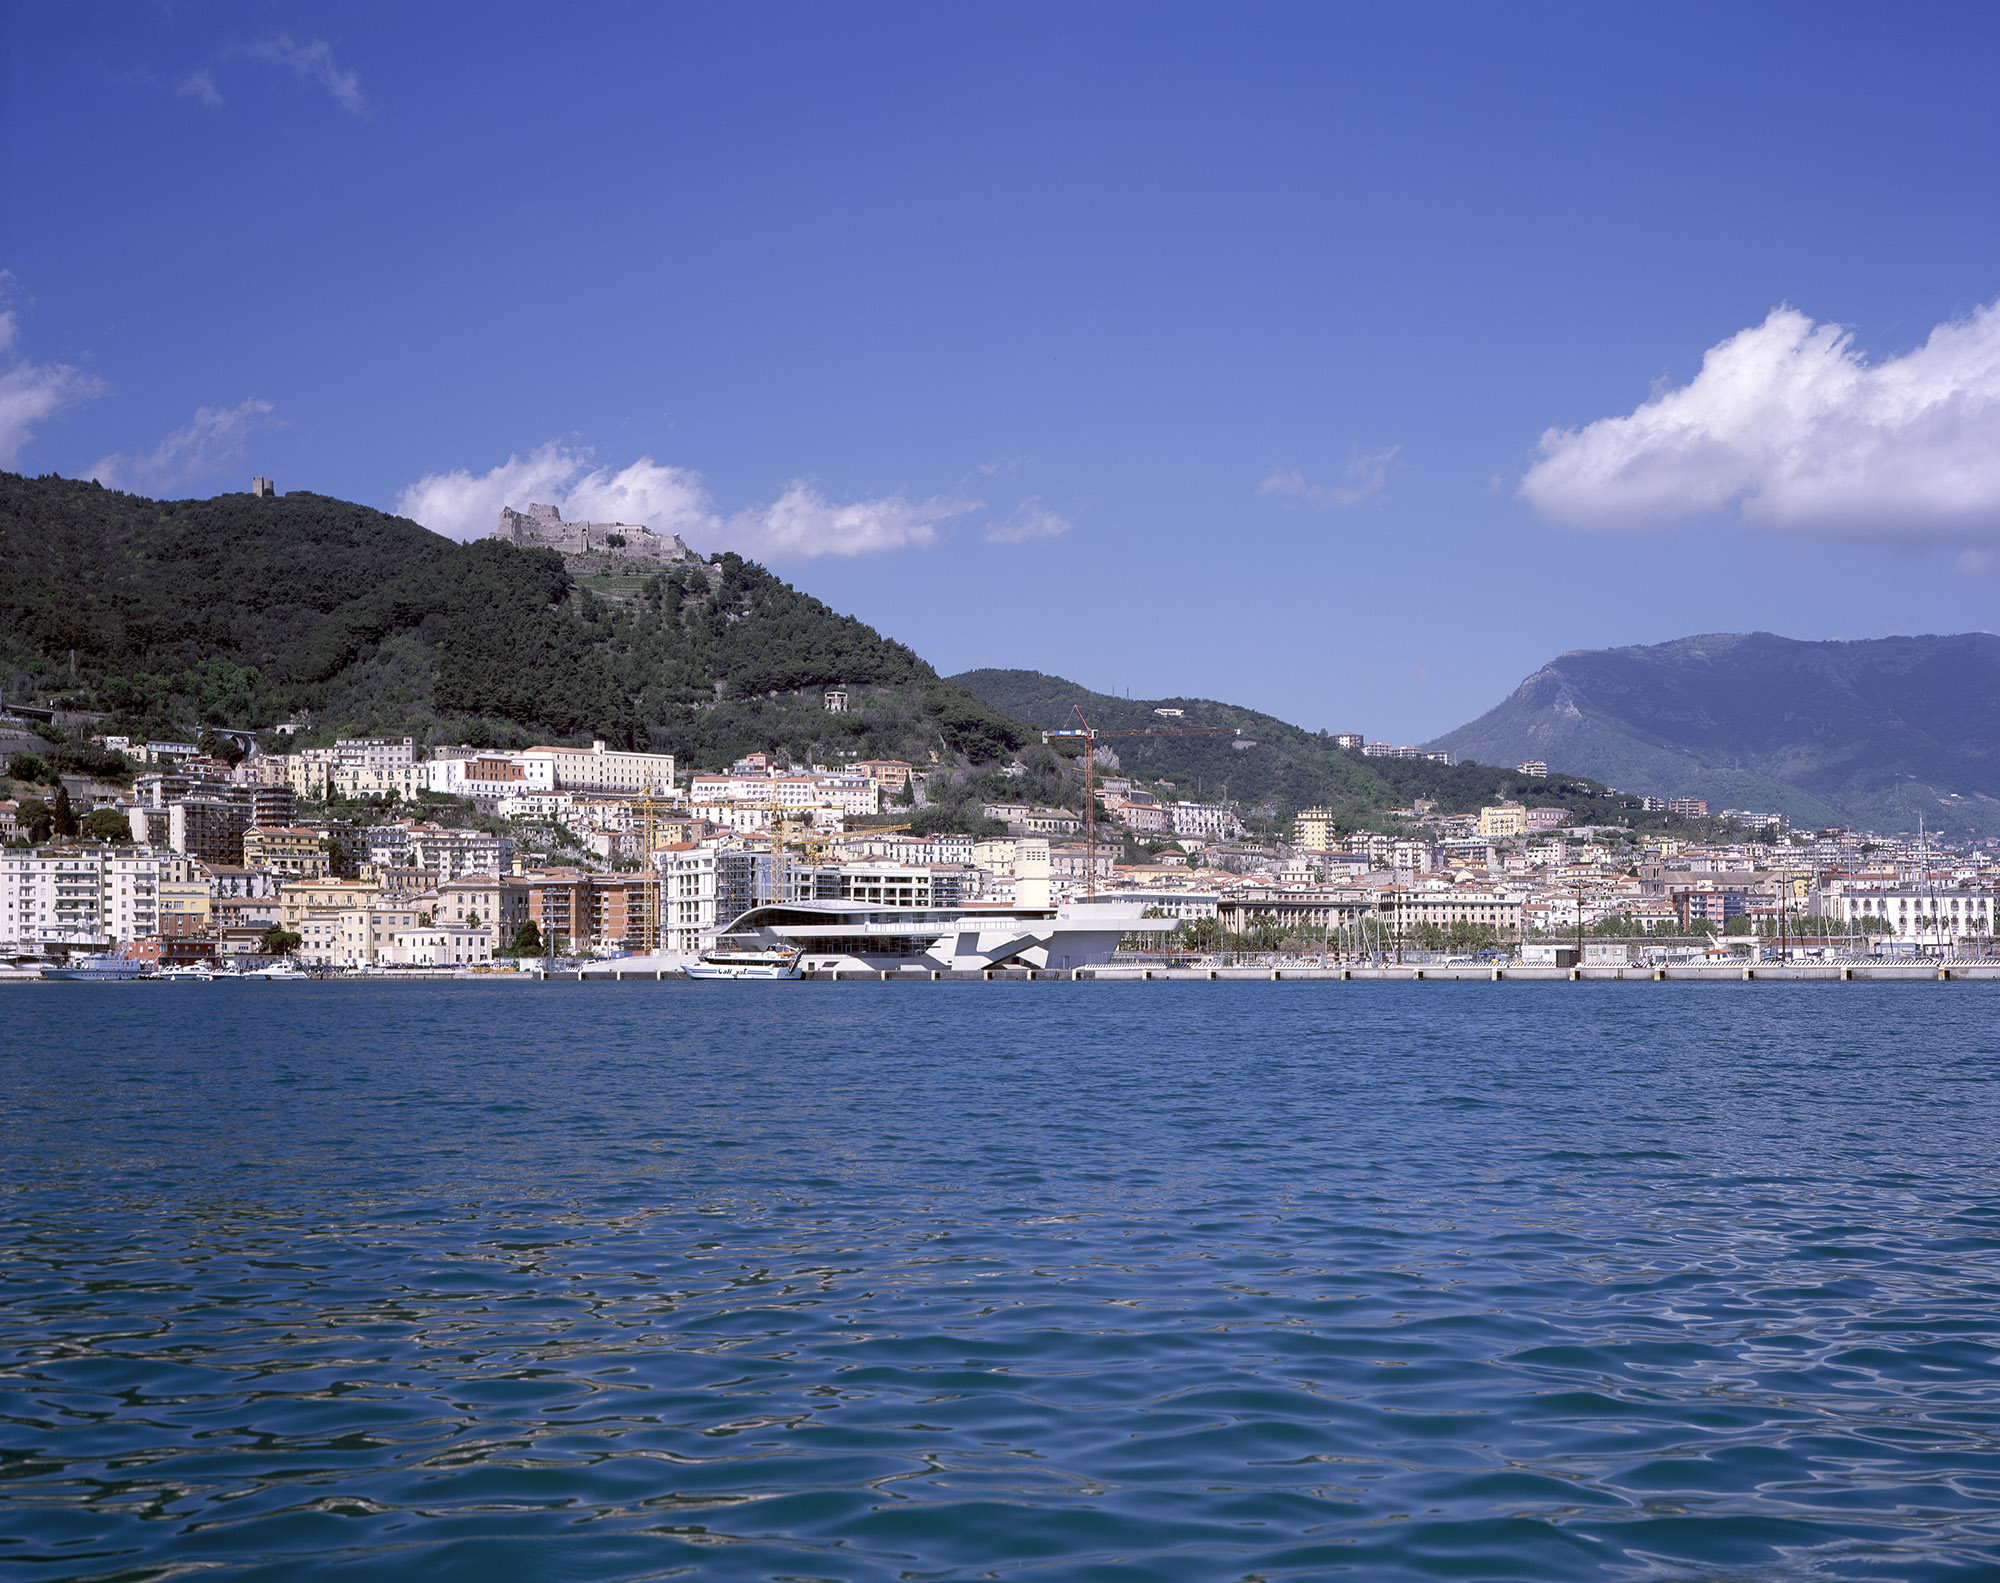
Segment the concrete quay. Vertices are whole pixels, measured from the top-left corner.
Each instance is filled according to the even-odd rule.
[[[1527,966],[1387,966],[1169,968],[1110,965],[1063,970],[1013,968],[958,971],[913,968],[814,970],[801,974],[801,982],[1004,982],[1023,981],[1148,982],[1576,982],[1591,981],[1814,982],[1950,982],[2000,979],[2000,961],[1888,963],[1871,961],[1815,964],[1677,964],[1658,966],[1590,966],[1574,968]],[[673,980],[681,975],[653,969],[621,970],[613,962],[599,966],[547,975],[549,979],[594,982]]]

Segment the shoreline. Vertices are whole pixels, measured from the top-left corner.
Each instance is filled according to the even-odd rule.
[[[1911,964],[1870,963],[1547,967],[1518,965],[1494,967],[1406,966],[1163,968],[1112,966],[1061,969],[994,968],[975,970],[845,968],[808,970],[794,980],[745,980],[740,982],[896,983],[1061,982],[1138,983],[1149,982],[1479,982],[1483,983],[1638,982],[1875,982],[1920,983],[2000,981],[2000,962],[1930,963]],[[539,974],[514,974],[426,971],[393,974],[341,974],[307,980],[316,984],[476,983],[700,983],[676,971],[653,969],[624,970],[610,967]],[[34,975],[0,975],[0,983],[58,983]],[[109,980],[116,984],[160,984],[160,979]],[[230,974],[210,982],[231,982]]]

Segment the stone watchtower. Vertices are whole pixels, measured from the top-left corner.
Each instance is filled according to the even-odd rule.
[[[263,498],[275,498],[277,493],[273,479],[261,476],[255,476],[252,481],[251,492],[254,497]]]

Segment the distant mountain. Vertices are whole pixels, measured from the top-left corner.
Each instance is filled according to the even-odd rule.
[[[596,575],[553,550],[490,539],[458,544],[405,519],[310,492],[161,502],[67,479],[0,474],[0,685],[9,700],[108,713],[129,730],[175,735],[197,723],[262,728],[303,711],[316,734],[407,734],[502,747],[548,736],[601,736],[617,744],[671,750],[701,768],[760,747],[810,758],[842,749],[925,760],[941,747],[988,761],[1033,740],[1023,724],[943,681],[915,653],[733,554],[682,560],[634,576]],[[850,690],[850,712],[829,716],[820,691],[831,684]]]
[[[1480,759],[1514,763],[1535,757],[1636,793],[1705,798],[1711,806],[1786,812],[1795,821],[1913,832],[1921,814],[1930,826],[1962,833],[2000,833],[2000,637],[1983,633],[1815,643],[1757,633],[1704,635],[1663,644],[1567,653],[1531,676],[1500,706],[1431,744]]]

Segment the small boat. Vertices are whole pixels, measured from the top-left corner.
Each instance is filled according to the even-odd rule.
[[[757,949],[736,949],[718,948],[702,952],[685,970],[688,977],[698,979],[797,979],[802,972],[802,953],[797,949],[778,947]]]
[[[282,958],[263,966],[242,969],[230,976],[238,978],[273,981],[308,981],[312,976],[300,970],[289,958]]]
[[[216,975],[207,964],[197,962],[189,962],[162,968],[156,976],[162,981],[177,982],[211,982]]]
[[[126,957],[115,951],[84,957],[62,966],[46,966],[41,969],[41,977],[46,980],[81,982],[111,982],[137,980],[154,976],[147,963]]]

